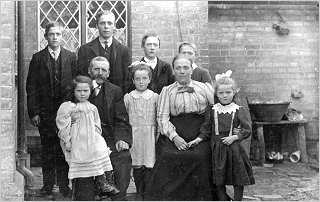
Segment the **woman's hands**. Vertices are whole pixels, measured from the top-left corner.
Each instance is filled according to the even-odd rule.
[[[176,136],[172,139],[172,140],[177,148],[180,150],[184,151],[188,149],[189,149],[189,147],[188,143],[186,143],[184,139],[178,135]]]
[[[189,147],[193,147],[197,145],[202,141],[203,141],[203,139],[199,137],[197,137],[197,138],[189,142],[188,145]]]
[[[227,144],[225,145],[230,145],[235,141],[239,139],[240,138],[236,135],[234,135],[230,136],[221,138],[222,139],[222,143]]]
[[[69,142],[65,143],[66,151],[70,152],[71,150],[71,141],[67,141]]]
[[[173,140],[173,141],[175,145],[178,149],[183,151],[188,150],[188,149],[197,145],[202,141],[203,141],[203,139],[199,137],[197,137],[197,138],[193,140],[188,143],[186,143],[184,139],[178,135],[179,136],[174,137]]]

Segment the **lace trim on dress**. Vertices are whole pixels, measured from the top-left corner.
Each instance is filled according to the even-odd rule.
[[[219,103],[218,103],[214,105],[213,104],[212,110],[213,108],[216,112],[217,111],[218,114],[222,114],[221,113],[225,114],[227,113],[232,114],[233,111],[234,113],[238,110],[239,110],[240,107],[236,104],[233,102],[229,103],[231,104],[226,105],[222,105]]]

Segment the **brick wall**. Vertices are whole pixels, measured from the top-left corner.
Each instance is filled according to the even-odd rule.
[[[319,95],[318,91],[319,79],[319,26],[318,17],[319,13],[317,5],[286,5],[258,4],[237,4],[211,4],[209,10],[209,45],[210,67],[211,75],[218,73],[224,72],[229,69],[233,70],[234,76],[240,85],[242,90],[246,92],[251,100],[259,99],[263,101],[271,100],[278,101],[288,101],[292,102],[291,107],[302,111],[305,117],[318,119],[319,109]],[[275,23],[282,25],[290,30],[289,36],[278,36],[272,28]],[[291,94],[292,89],[301,90],[305,97],[298,99],[292,99]],[[280,23],[280,17],[276,14],[276,10],[281,15],[285,23]]]
[[[26,1],[25,6],[26,6],[25,15],[26,13],[25,20],[25,47],[24,45],[25,51],[25,69],[24,73],[25,77],[25,81],[23,82],[26,82],[26,75],[27,77],[30,62],[34,53],[38,52],[38,41],[37,36],[38,38],[37,23],[37,16],[38,12],[37,7],[37,2],[35,1]],[[30,123],[28,114],[27,110],[26,101],[25,103],[25,121],[26,125],[25,126],[27,135],[38,135],[38,131],[36,127],[33,127]],[[26,96],[25,99],[26,100]]]
[[[208,45],[207,41],[208,37],[207,33],[208,9],[208,2],[204,1],[132,1],[132,12],[131,16],[132,22],[132,53],[133,61],[138,60],[144,55],[141,46],[141,39],[144,34],[152,32],[158,34],[161,41],[160,48],[159,58],[171,64],[173,57],[178,53],[177,49],[181,41],[189,41],[196,44],[199,50],[200,55],[197,62],[207,69],[209,67],[208,52]]]
[[[310,124],[306,128],[308,155],[319,157],[319,49],[319,9],[316,2],[289,2],[285,3],[277,2],[243,2],[239,4],[235,2],[231,3],[215,3],[209,5],[209,15],[208,19],[209,35],[209,47],[210,69],[211,76],[225,71],[231,69],[234,73],[234,78],[238,81],[242,91],[246,92],[250,101],[256,100],[265,101],[291,101],[290,107],[302,111],[303,115],[310,120]],[[286,36],[278,36],[272,27],[274,23],[289,29],[290,33]],[[291,98],[291,90],[300,90],[305,96],[298,99]]]
[[[17,176],[15,160],[16,142],[17,137],[16,136],[16,106],[15,83],[14,79],[16,63],[15,62],[15,21],[14,16],[15,2],[11,1],[1,1],[0,4],[0,47],[0,77],[1,81],[0,96],[0,139],[0,201],[9,200],[19,200],[19,201],[23,200],[23,184],[17,180]]]

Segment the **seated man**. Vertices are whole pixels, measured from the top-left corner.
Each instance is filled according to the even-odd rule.
[[[126,200],[126,192],[130,182],[130,176],[132,160],[129,152],[132,142],[132,130],[129,122],[129,118],[124,104],[123,95],[121,88],[107,81],[110,72],[109,67],[109,63],[107,59],[101,56],[97,56],[91,60],[89,70],[88,72],[91,78],[96,81],[96,85],[93,90],[88,100],[97,107],[101,121],[102,135],[111,151],[110,157],[114,172],[114,178],[116,186],[120,189],[120,194],[112,195],[111,200]],[[89,178],[82,178],[75,183],[75,200],[94,200],[94,188],[93,177]]]

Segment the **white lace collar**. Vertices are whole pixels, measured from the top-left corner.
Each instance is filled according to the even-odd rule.
[[[135,90],[130,93],[132,96],[133,97],[137,99],[141,97],[142,97],[146,100],[150,99],[152,97],[153,93],[154,92],[148,89],[147,90],[141,93],[136,90]]]
[[[214,105],[213,104],[212,110],[213,108],[216,112],[217,111],[218,114],[222,114],[221,113],[225,114],[227,113],[232,114],[232,112],[237,112],[235,111],[239,110],[240,107],[236,104],[233,102],[229,103],[231,104],[226,105],[222,105],[219,103],[218,103]]]

